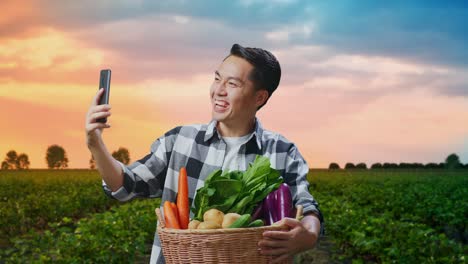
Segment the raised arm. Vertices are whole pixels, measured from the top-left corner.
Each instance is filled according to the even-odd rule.
[[[102,105],[98,105],[99,99],[104,90],[100,89],[95,96],[87,113],[85,125],[86,137],[87,146],[94,158],[99,172],[103,179],[111,190],[112,191],[116,191],[123,186],[123,171],[118,161],[114,159],[107,149],[102,138],[103,129],[111,127],[108,123],[101,123],[96,121],[97,119],[111,116],[110,108],[111,109],[110,105],[106,104]]]

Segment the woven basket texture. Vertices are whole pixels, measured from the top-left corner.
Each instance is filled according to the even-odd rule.
[[[166,263],[175,264],[186,264],[231,263],[241,263],[245,264],[252,263],[269,263],[271,257],[259,254],[257,243],[261,240],[263,232],[270,230],[286,230],[287,228],[283,226],[267,226],[263,227],[227,229],[191,230],[183,230],[160,227],[156,228],[162,244],[162,248]],[[290,261],[286,261],[282,263],[293,263]]]

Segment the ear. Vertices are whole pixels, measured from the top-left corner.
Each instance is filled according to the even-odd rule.
[[[267,90],[263,89],[256,91],[256,104],[257,108],[264,104],[267,100],[269,95],[268,94]]]

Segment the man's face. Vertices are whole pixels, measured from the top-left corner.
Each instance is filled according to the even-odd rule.
[[[251,121],[255,115],[257,108],[261,103],[259,105],[259,93],[268,93],[265,91],[256,91],[253,82],[249,80],[249,76],[254,67],[249,62],[242,58],[234,56],[230,56],[221,63],[215,73],[214,80],[211,86],[210,91],[212,110],[212,118],[220,122],[228,123],[233,125]]]

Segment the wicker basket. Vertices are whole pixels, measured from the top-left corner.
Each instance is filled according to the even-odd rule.
[[[175,264],[185,264],[190,263],[196,264],[219,263],[240,263],[244,264],[253,263],[267,263],[273,258],[260,254],[257,243],[262,239],[263,232],[273,230],[287,230],[287,226],[270,226],[247,228],[221,229],[211,229],[205,230],[189,229],[181,230],[179,229],[165,228],[164,220],[157,207],[156,211],[159,223],[157,229],[166,263]],[[292,263],[292,257],[291,259],[282,263]],[[303,215],[298,212],[298,216]]]

